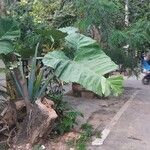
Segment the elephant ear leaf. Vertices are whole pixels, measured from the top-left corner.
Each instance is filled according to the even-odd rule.
[[[12,43],[16,38],[20,36],[20,31],[17,23],[11,19],[5,18],[0,18],[0,54],[7,54],[13,51],[14,51],[13,45]]]
[[[44,64],[53,68],[57,77],[66,82],[75,82],[80,84],[85,88],[90,91],[92,91],[97,94],[101,96],[103,95],[108,96],[111,94],[118,95],[122,92],[122,83],[123,79],[121,77],[117,77],[105,78],[105,74],[106,74],[113,71],[117,69],[118,66],[102,51],[98,43],[94,40],[81,34],[75,32],[70,34],[66,37],[66,45],[70,48],[71,48],[74,54],[74,58],[70,59],[63,51],[56,51],[50,52],[46,54],[43,60]]]

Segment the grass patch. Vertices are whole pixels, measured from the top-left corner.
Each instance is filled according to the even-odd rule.
[[[92,136],[95,136],[99,138],[101,137],[101,132],[99,131],[95,131],[92,126],[93,125],[91,125],[87,123],[83,124],[81,127],[81,131],[80,138],[79,138],[75,140],[71,140],[67,142],[67,144],[70,148],[73,147],[76,149],[74,150],[86,150],[87,143],[90,142],[91,142]]]

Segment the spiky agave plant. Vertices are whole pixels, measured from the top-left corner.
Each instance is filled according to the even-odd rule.
[[[50,81],[53,79],[54,75],[52,74],[49,75],[47,79],[46,79],[43,84],[44,76],[44,70],[42,67],[39,72],[40,73],[36,73],[36,67],[37,69],[36,63],[38,50],[39,44],[39,42],[36,47],[35,54],[32,60],[31,68],[29,72],[29,76],[30,77],[26,78],[23,70],[22,62],[20,59],[18,68],[21,76],[21,80],[17,80],[17,76],[14,71],[15,70],[10,70],[13,78],[15,82],[16,86],[18,90],[18,91],[25,101],[35,102],[38,98],[42,98],[44,96],[45,92],[46,89]],[[27,81],[28,79],[28,83]]]
[[[55,76],[51,73],[45,80],[44,77],[44,70],[42,67],[38,73],[36,67],[37,69],[36,63],[38,50],[39,44],[39,42],[36,47],[35,54],[32,60],[31,67],[29,72],[29,76],[26,78],[25,74],[23,70],[23,67],[21,59],[19,59],[19,63],[18,61],[15,65],[11,65],[9,68],[5,68],[4,72],[5,71],[10,72],[11,75],[14,81],[14,83],[18,93],[26,103],[28,105],[29,103],[33,103],[39,98],[41,98],[45,96],[46,92],[45,92],[48,85],[53,78]],[[5,92],[5,90],[0,90],[0,95],[4,97],[5,98],[3,101],[8,98],[9,93]],[[16,71],[17,68],[17,73]]]

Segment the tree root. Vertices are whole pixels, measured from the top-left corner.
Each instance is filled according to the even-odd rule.
[[[16,128],[15,126],[10,132],[7,139],[7,144],[10,148],[12,144],[12,140],[13,136],[17,135],[16,134],[16,130],[15,132]],[[14,131],[15,133],[15,135],[11,135],[13,134]]]
[[[18,121],[18,117],[17,114],[21,109],[25,107],[25,105],[24,101],[19,101],[15,103],[13,104],[15,105],[10,104],[1,114],[1,121],[3,125],[3,127],[0,131],[2,133],[8,136],[8,138],[6,142],[11,148],[11,150],[30,150],[34,144],[38,143],[41,139],[46,137],[50,133],[53,126],[54,122],[57,117],[57,115],[53,108],[52,108],[54,104],[53,102],[45,98],[43,100],[39,99],[33,104],[30,103],[30,109],[28,114],[26,111],[26,114],[23,119],[22,117],[22,121],[19,125]],[[4,131],[8,131],[7,135]]]
[[[35,102],[36,103],[29,108],[31,108],[29,112],[30,112],[25,118],[20,126],[16,136],[14,138],[13,144],[13,148],[16,150],[30,150],[31,147],[38,142],[43,138],[47,136],[50,133],[53,126],[53,123],[56,118],[57,118],[57,114],[56,113],[52,107],[54,104],[53,102],[45,98],[42,100],[40,99]]]

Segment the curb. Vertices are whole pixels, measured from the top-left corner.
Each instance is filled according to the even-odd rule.
[[[98,146],[103,145],[104,142],[108,136],[115,125],[121,117],[123,114],[125,112],[132,102],[137,94],[139,93],[139,90],[136,90],[131,96],[127,102],[122,106],[118,112],[112,119],[110,122],[101,133],[102,134],[101,138],[97,138],[92,142],[92,146]]]

